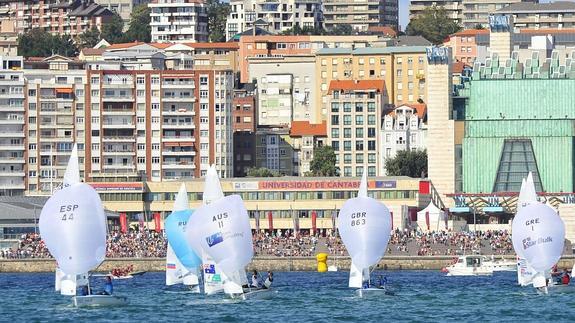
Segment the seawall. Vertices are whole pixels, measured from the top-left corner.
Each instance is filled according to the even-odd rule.
[[[384,258],[379,265],[382,268],[393,270],[439,270],[452,262],[454,257],[452,256],[390,256]],[[317,262],[315,257],[297,257],[289,258],[267,257],[256,257],[249,266],[248,270],[255,269],[259,270],[286,271],[315,271],[317,268]],[[165,267],[165,259],[159,258],[117,258],[115,259],[107,259],[98,269],[98,271],[105,272],[110,272],[113,268],[124,267],[130,265],[134,266],[134,271],[163,271]],[[53,272],[56,265],[54,259],[20,259],[10,260],[0,259],[0,272],[18,272],[22,273],[43,272]],[[336,265],[339,270],[349,270],[350,260],[348,257],[330,257],[328,260],[328,265]],[[575,261],[575,255],[571,255],[562,257],[558,264],[558,268],[572,268]],[[516,256],[505,256],[504,258],[513,260]]]

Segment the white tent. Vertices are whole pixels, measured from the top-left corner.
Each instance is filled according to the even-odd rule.
[[[422,231],[439,231],[447,229],[447,214],[435,205],[430,201],[429,205],[425,208],[417,213],[417,223],[419,227]]]

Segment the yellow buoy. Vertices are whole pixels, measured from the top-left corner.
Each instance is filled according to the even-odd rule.
[[[328,254],[324,253],[320,253],[316,255],[317,263],[318,268],[317,269],[318,272],[327,272],[328,267],[327,264]]]

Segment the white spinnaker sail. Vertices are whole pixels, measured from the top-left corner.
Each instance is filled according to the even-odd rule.
[[[360,186],[358,197],[350,199],[345,202],[339,213],[337,225],[339,233],[352,259],[352,269],[350,273],[349,287],[362,288],[362,282],[369,279],[369,267],[377,264],[384,255],[388,244],[391,232],[391,215],[386,206],[372,198],[367,196],[367,175],[364,173]],[[356,278],[361,274],[361,279]]]
[[[532,203],[537,202],[537,195],[533,180],[532,174],[533,173],[529,172],[527,179],[523,178],[521,186],[517,203],[517,207],[516,214],[524,207]],[[533,284],[533,280],[537,273],[537,271],[531,267],[525,258],[518,256],[518,266],[517,270],[518,284],[522,286],[527,286]]]
[[[554,209],[548,206],[538,202],[533,202],[520,210],[515,217],[512,226],[512,240],[514,249],[518,256],[526,259],[531,267],[541,273],[550,270],[559,260],[563,252],[565,235],[565,226],[562,220]]]
[[[245,276],[245,268],[251,261],[253,257],[253,246],[248,213],[240,196],[236,195],[230,195],[196,209],[188,224],[188,238],[192,247],[197,251],[203,251],[213,258],[217,265],[228,279],[224,283],[224,290],[238,290],[237,286],[226,288],[226,285],[239,285],[240,290],[242,280],[240,274]]]
[[[225,276],[218,267],[216,263],[206,252],[202,252],[201,256],[202,258],[204,282],[204,293],[210,295],[224,290],[223,283]],[[224,197],[218,175],[214,165],[211,165],[207,171],[205,177],[203,196],[203,205],[209,205],[211,202],[216,201]]]
[[[83,274],[96,267],[104,260],[106,251],[106,219],[103,207],[98,193],[89,185],[81,183],[77,183],[64,188],[56,192],[45,204],[40,215],[39,226],[41,236],[52,255],[57,261],[59,268],[65,273],[69,275]]]

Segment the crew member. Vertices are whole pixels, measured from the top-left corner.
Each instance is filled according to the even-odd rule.
[[[257,288],[259,288],[258,274],[257,270],[255,270],[253,271],[252,280],[252,287]]]

